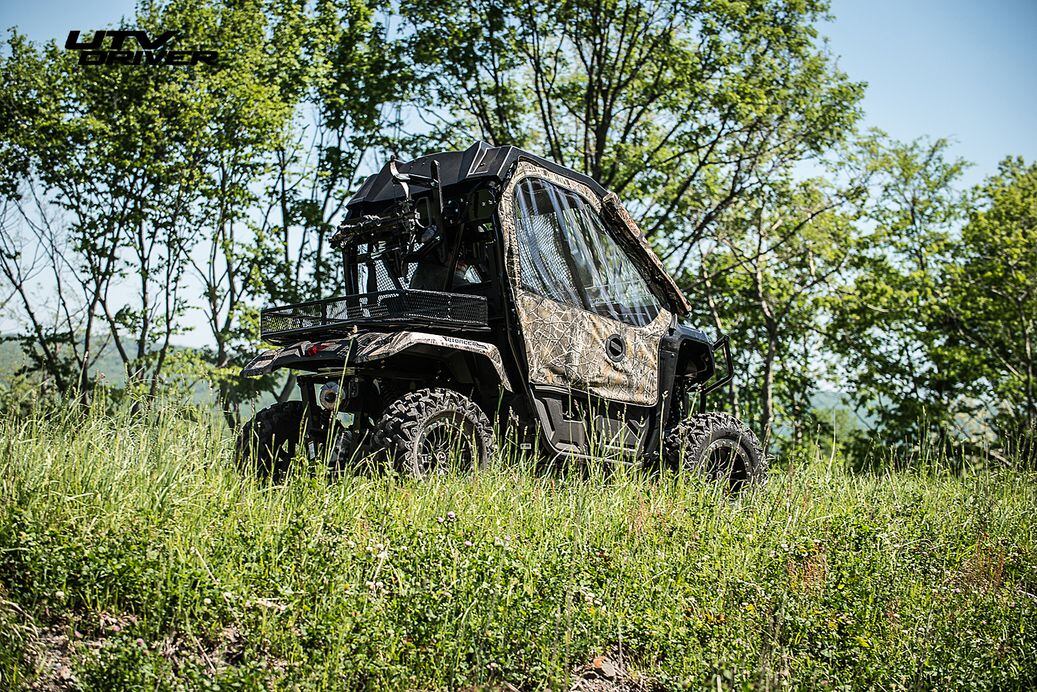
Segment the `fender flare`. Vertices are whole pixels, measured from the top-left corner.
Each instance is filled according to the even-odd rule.
[[[417,331],[403,331],[386,334],[360,347],[355,356],[355,363],[366,363],[387,358],[408,351],[420,352],[434,355],[461,352],[469,353],[484,359],[492,365],[500,380],[501,385],[510,393],[513,389],[504,367],[503,360],[498,349],[495,345],[480,341],[465,338],[448,336]]]

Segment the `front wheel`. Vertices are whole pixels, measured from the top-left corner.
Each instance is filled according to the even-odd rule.
[[[721,413],[709,413],[693,415],[671,427],[666,433],[664,440],[663,454],[667,464],[674,468],[703,474],[713,480],[725,483],[731,491],[738,492],[750,484],[764,481],[767,473],[767,460],[757,436],[743,423],[732,415]]]
[[[487,416],[475,402],[458,392],[443,388],[433,388],[405,393],[386,407],[376,424],[371,437],[372,451],[386,456],[398,470],[410,476],[421,477],[454,469],[465,471],[485,467],[496,450],[492,426]]]

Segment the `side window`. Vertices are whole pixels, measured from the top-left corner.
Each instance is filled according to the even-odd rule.
[[[527,177],[521,180],[516,188],[514,209],[521,282],[523,287],[535,293],[567,305],[583,308],[585,304],[577,284],[575,265],[567,244],[566,217],[562,206],[566,201],[557,188],[539,179]]]
[[[523,287],[547,298],[637,326],[644,326],[653,320],[660,312],[660,303],[634,265],[604,224],[595,208],[577,194],[537,178],[527,177],[517,184],[515,198],[515,217],[521,281]]]

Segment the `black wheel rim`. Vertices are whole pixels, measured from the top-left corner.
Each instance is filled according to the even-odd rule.
[[[710,478],[722,482],[726,482],[731,490],[740,490],[748,479],[749,458],[746,449],[739,439],[725,437],[712,441],[708,447],[704,456],[705,470]]]
[[[426,423],[417,441],[416,450],[417,472],[422,475],[435,474],[445,474],[452,468],[467,470],[474,468],[480,452],[478,444],[467,420],[451,414],[435,417]]]

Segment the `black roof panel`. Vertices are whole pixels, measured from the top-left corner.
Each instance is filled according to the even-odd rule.
[[[507,176],[512,166],[520,159],[530,160],[538,165],[583,183],[600,196],[606,194],[605,190],[593,179],[513,146],[494,147],[480,141],[463,151],[441,152],[420,157],[408,162],[396,162],[399,173],[412,173],[426,176],[430,175],[432,160],[439,161],[440,179],[444,190],[461,183],[481,179],[501,181]],[[347,203],[347,208],[353,210],[364,205],[398,201],[403,198],[403,189],[392,179],[387,162],[378,173],[367,178],[360,188]],[[418,192],[422,190],[421,186],[416,186]]]

